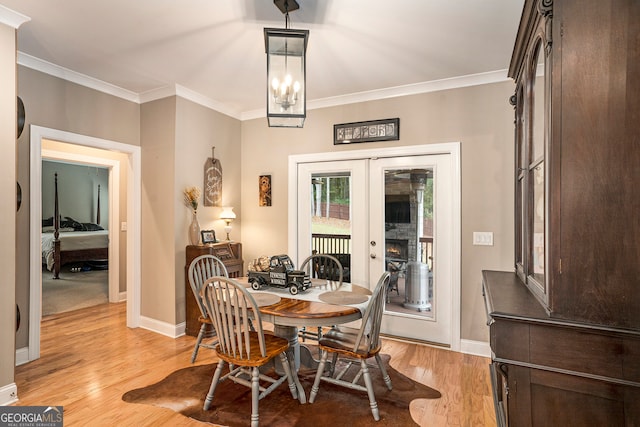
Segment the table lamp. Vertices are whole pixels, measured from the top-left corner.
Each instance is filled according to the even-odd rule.
[[[229,233],[230,233],[232,228],[230,224],[236,218],[236,214],[233,211],[233,207],[223,207],[220,215],[220,219],[224,220],[226,224],[225,228],[224,229],[227,235],[227,241],[230,241]]]

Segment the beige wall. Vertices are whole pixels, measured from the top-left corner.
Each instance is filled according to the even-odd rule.
[[[141,167],[142,171],[141,208],[141,315],[164,322],[176,323],[175,290],[174,278],[176,269],[174,243],[175,205],[177,201],[174,177],[176,173],[175,166],[175,123],[176,97],[170,97],[141,105],[141,142],[142,152]]]
[[[16,256],[15,250],[16,234],[15,222],[16,214],[16,99],[16,32],[14,28],[0,24],[0,145],[3,149],[0,159],[0,168],[3,178],[0,182],[0,192],[3,202],[0,206],[0,215],[3,225],[0,229],[0,269],[2,276],[0,283],[0,348],[0,389],[14,384],[15,346],[15,329],[16,321],[15,298]]]
[[[18,178],[23,184],[23,197],[27,202],[18,215],[17,226],[20,239],[17,245],[16,299],[20,305],[28,306],[28,233],[29,123],[142,146],[142,260],[141,315],[174,325],[184,321],[184,248],[187,243],[188,209],[182,204],[182,191],[187,185],[203,186],[203,165],[213,146],[223,168],[223,204],[233,206],[238,215],[231,237],[243,243],[245,262],[260,255],[287,251],[287,164],[289,155],[340,150],[351,150],[460,141],[462,145],[462,320],[462,339],[487,341],[487,331],[480,289],[480,269],[511,269],[513,254],[512,206],[513,110],[507,101],[513,90],[512,83],[500,83],[309,111],[304,129],[269,129],[264,118],[241,122],[183,99],[173,97],[138,105],[19,66],[19,91],[27,111],[27,126],[18,143]],[[401,117],[401,141],[358,144],[335,147],[332,140],[333,123]],[[259,174],[272,174],[273,207],[257,207],[257,180]],[[224,236],[218,208],[201,207],[198,212],[201,228],[214,228],[219,236]],[[495,243],[493,247],[471,246],[472,231],[493,231]],[[27,345],[27,324],[19,332],[19,348]]]
[[[245,262],[259,256],[287,251],[288,155],[295,154],[452,142],[461,141],[462,176],[461,277],[461,339],[488,341],[486,317],[481,292],[481,269],[512,269],[513,261],[513,110],[507,101],[515,89],[512,83],[506,82],[308,111],[304,129],[285,129],[267,128],[266,118],[242,122],[242,230]],[[333,124],[387,118],[400,117],[400,141],[355,144],[337,147],[333,145]],[[272,174],[272,207],[257,207],[257,182],[259,174]],[[494,246],[472,246],[472,231],[494,231]]]
[[[241,241],[241,224],[240,193],[241,179],[240,122],[237,120],[182,98],[177,98],[176,112],[175,165],[175,187],[176,193],[174,207],[176,220],[174,224],[175,240],[175,285],[177,316],[177,323],[185,321],[185,294],[192,291],[185,282],[185,247],[189,244],[187,230],[191,220],[190,210],[183,204],[183,191],[186,187],[197,186],[202,190],[204,186],[204,166],[207,159],[212,156],[212,147],[215,147],[214,155],[220,162],[223,173],[223,181],[222,202],[223,206],[232,206],[239,219],[233,223],[232,239]],[[218,219],[222,207],[204,207],[201,199],[197,210],[200,229],[215,230],[217,238],[221,240],[225,238],[223,221]]]
[[[178,324],[185,321],[185,247],[189,244],[187,231],[191,220],[191,211],[183,204],[183,192],[186,187],[197,186],[202,190],[204,183],[204,165],[215,145],[215,158],[220,160],[223,170],[223,204],[240,207],[240,122],[234,119],[179,97],[170,97],[142,105],[141,123],[142,169],[142,276],[141,315],[171,324]],[[198,217],[201,229],[215,229],[218,236],[222,236],[224,223],[218,219],[221,209],[217,207],[204,207],[201,198],[198,210]],[[240,239],[239,220],[236,237]]]
[[[23,319],[16,338],[17,349],[28,346],[29,290],[29,257],[30,167],[30,125],[36,125],[138,146],[140,137],[140,108],[138,104],[123,100],[22,66],[18,66],[18,94],[24,102],[26,114],[25,128],[17,144],[17,168],[18,180],[22,187],[23,205],[16,217],[18,239],[15,247],[16,259],[16,301],[21,309]],[[121,279],[126,264],[121,257]],[[100,150],[90,152],[94,155]],[[77,146],[75,150],[83,150]],[[121,245],[125,250],[127,246]]]

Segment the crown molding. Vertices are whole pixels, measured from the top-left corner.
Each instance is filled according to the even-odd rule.
[[[27,54],[22,52],[18,51],[17,60],[18,64],[80,85],[124,99],[136,103],[140,103],[138,94],[92,77],[71,70]]]
[[[0,23],[7,25],[17,30],[22,24],[31,20],[31,18],[27,16],[14,11],[6,7],[7,6],[0,5]]]
[[[178,96],[236,119],[241,120],[241,115],[239,111],[230,108],[218,101],[209,98],[197,92],[191,90],[180,85],[176,84],[162,87],[140,94],[139,102],[144,103],[172,96]]]
[[[313,100],[307,102],[307,110],[325,108],[350,104],[426,93],[472,86],[510,81],[507,75],[507,69],[496,71],[443,79],[370,91],[361,92],[350,94]],[[245,112],[241,114],[241,120],[247,120],[266,117],[266,109],[260,109]]]
[[[262,108],[243,112],[231,108],[218,101],[214,100],[180,85],[169,85],[138,94],[105,82],[76,72],[29,55],[19,51],[17,64],[84,86],[133,102],[140,104],[172,96],[178,96],[241,121],[256,119],[266,117],[266,108]],[[307,109],[310,110],[385,99],[473,86],[509,81],[506,69],[496,71],[462,76],[438,80],[350,94],[307,101]]]

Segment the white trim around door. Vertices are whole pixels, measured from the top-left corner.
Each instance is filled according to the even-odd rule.
[[[42,139],[48,139],[65,143],[124,153],[128,156],[128,164],[120,166],[127,167],[127,230],[126,237],[127,259],[127,327],[138,327],[140,323],[140,287],[141,283],[140,260],[140,235],[141,214],[140,210],[141,190],[141,147],[54,129],[31,125],[30,132],[31,155],[30,160],[30,283],[29,336],[28,358],[25,362],[40,358],[41,287],[41,209],[41,183]],[[120,228],[116,226],[112,233],[118,233]]]
[[[297,201],[298,193],[298,165],[303,163],[324,162],[364,159],[375,159],[391,157],[415,156],[445,154],[451,157],[452,224],[451,235],[451,296],[453,303],[451,315],[451,330],[450,349],[456,351],[461,351],[460,325],[461,289],[461,271],[460,267],[461,255],[461,173],[460,142],[450,142],[452,143],[431,144],[345,151],[296,155],[289,156],[288,171],[288,198],[289,202],[288,211],[288,254],[299,254],[298,239],[298,205]]]

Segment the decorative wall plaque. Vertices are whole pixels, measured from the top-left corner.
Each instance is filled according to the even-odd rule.
[[[354,143],[382,141],[399,140],[399,118],[386,119],[370,121],[339,124],[334,125],[334,145]]]
[[[212,157],[207,159],[204,166],[203,205],[206,206],[211,206],[222,207],[222,169],[220,161],[214,157],[214,151],[215,147],[212,147]]]

